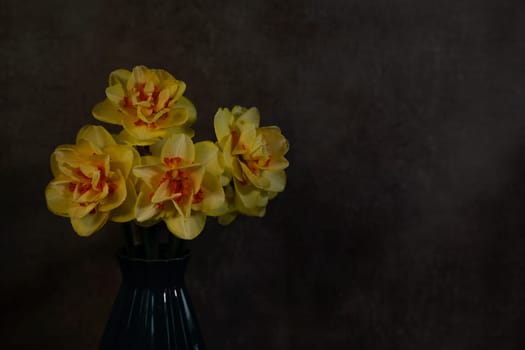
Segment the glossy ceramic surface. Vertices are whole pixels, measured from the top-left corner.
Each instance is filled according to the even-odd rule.
[[[188,349],[197,350],[205,349],[195,315],[184,282],[184,277],[189,255],[180,258],[165,260],[155,260],[133,259],[123,256],[119,257],[122,276],[122,283],[102,338],[100,346],[101,350],[118,350],[122,349],[131,350],[184,350]]]

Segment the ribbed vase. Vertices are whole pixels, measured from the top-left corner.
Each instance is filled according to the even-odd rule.
[[[122,282],[103,335],[100,345],[100,350],[201,350],[205,349],[193,308],[184,283],[184,276],[189,258],[188,254],[180,258],[152,260],[136,259],[120,256],[119,259],[122,277]]]

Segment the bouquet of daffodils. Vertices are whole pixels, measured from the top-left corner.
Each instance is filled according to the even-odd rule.
[[[192,142],[194,132],[191,128],[197,117],[195,106],[184,95],[186,84],[163,70],[137,66],[131,71],[120,69],[109,74],[109,86],[105,89],[106,99],[93,107],[92,114],[97,120],[123,127],[118,134],[113,135],[102,126],[86,125],[78,131],[75,144],[59,145],[52,154],[50,160],[53,179],[46,188],[45,193],[48,209],[55,214],[69,218],[74,231],[81,236],[88,236],[101,229],[108,220],[120,223],[135,223],[127,226],[127,233],[141,231],[143,235],[131,234],[134,242],[150,243],[152,228],[163,221],[173,237],[190,241],[203,231],[208,216],[217,217],[220,224],[229,224],[240,214],[263,217],[268,201],[284,190],[286,179],[284,170],[288,165],[285,155],[289,144],[277,126],[260,127],[258,109],[235,106],[231,109],[220,107],[214,117],[215,141]]]

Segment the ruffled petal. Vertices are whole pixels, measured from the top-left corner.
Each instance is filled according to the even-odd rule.
[[[267,127],[262,127],[257,130],[257,133],[261,135],[265,141],[266,147],[270,154],[275,155],[275,154],[284,155],[288,152],[289,148],[289,144],[286,138],[282,134],[280,128],[276,126],[271,126]]]
[[[287,159],[282,156],[273,156],[275,157],[270,157],[268,161],[264,164],[260,166],[261,169],[265,169],[273,171],[282,170],[286,169],[289,165],[289,163]]]
[[[260,119],[260,115],[258,110],[256,107],[252,107],[244,112],[243,114],[238,117],[235,123],[237,127],[241,130],[242,130],[246,127],[253,128],[257,128],[259,127]]]
[[[129,92],[136,84],[142,84],[146,83],[147,80],[154,79],[157,84],[158,84],[158,78],[155,73],[151,71],[145,66],[138,66],[134,67],[128,80],[126,88]]]
[[[267,179],[261,176],[261,172],[257,169],[254,170],[258,173],[254,174],[243,162],[239,162],[241,166],[243,173],[254,186],[260,189],[266,190],[270,185],[270,181]]]
[[[165,70],[161,69],[153,69],[151,70],[155,73],[159,80],[160,84],[161,87],[164,88],[172,86],[177,84],[178,81],[171,74]]]
[[[165,88],[160,91],[160,92],[157,99],[156,110],[160,110],[164,108],[170,97],[170,90],[167,88]]]
[[[225,169],[231,169],[233,166],[233,161],[234,157],[232,155],[232,137],[233,136],[229,135],[225,137],[224,137],[220,143],[218,143],[220,148],[222,149],[222,157],[224,161],[224,165]]]
[[[232,151],[232,155],[246,154],[253,150],[256,140],[256,129],[252,127],[246,127],[240,134],[239,140],[235,146]]]

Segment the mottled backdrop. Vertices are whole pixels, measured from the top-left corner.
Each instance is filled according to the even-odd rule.
[[[2,123],[0,130],[2,200],[0,246],[0,348],[5,349],[95,349],[119,285],[119,273],[113,255],[122,243],[119,225],[111,224],[90,238],[77,238],[66,219],[53,216],[45,209],[44,188],[51,176],[47,159],[57,144],[72,142],[80,126],[95,122],[89,111],[103,97],[109,71],[143,64],[168,70],[188,84],[187,95],[198,107],[197,138],[212,138],[212,118],[218,106],[259,106],[264,125],[278,124],[291,143],[287,190],[270,204],[265,219],[243,218],[225,229],[210,219],[204,233],[190,245],[194,253],[187,280],[209,349],[525,349],[525,4],[521,1],[422,1],[418,0],[380,1],[220,1],[4,1],[0,4],[1,47],[0,96]]]

